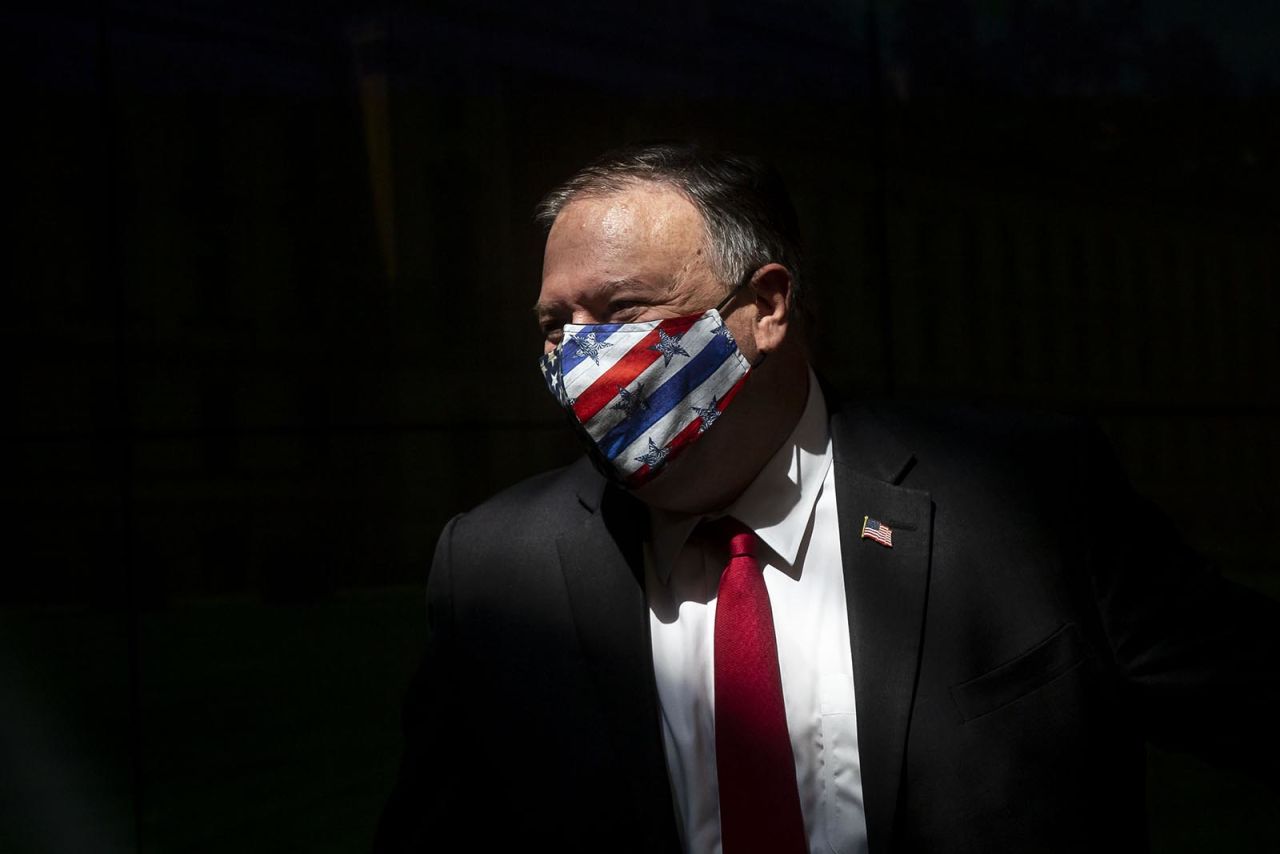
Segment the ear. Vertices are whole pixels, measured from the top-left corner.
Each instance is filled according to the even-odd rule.
[[[765,354],[776,351],[786,339],[791,319],[791,297],[793,281],[790,271],[780,264],[770,263],[760,268],[754,275],[750,285],[755,295],[754,304],[757,310],[754,332],[757,349]]]

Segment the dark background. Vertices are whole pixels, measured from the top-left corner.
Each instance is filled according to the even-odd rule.
[[[435,538],[445,519],[520,477],[572,459],[575,450],[537,375],[538,335],[529,310],[538,289],[542,237],[530,217],[539,195],[599,151],[628,140],[680,134],[770,157],[790,181],[810,243],[807,286],[820,314],[819,369],[849,393],[972,400],[1089,413],[1105,426],[1132,477],[1228,575],[1279,594],[1280,311],[1280,7],[1269,0],[1002,0],[799,2],[443,3],[368,8],[335,0],[306,4],[138,0],[3,13],[7,227],[5,311],[4,578],[0,597],[0,851],[365,851],[398,759],[398,705],[424,635],[422,590]],[[1197,761],[1151,751],[1152,838],[1157,851],[1280,850],[1276,795]],[[491,796],[537,783],[508,768]]]

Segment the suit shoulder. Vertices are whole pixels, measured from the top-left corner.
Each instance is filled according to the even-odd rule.
[[[1051,494],[1082,487],[1082,478],[1105,473],[1108,479],[1124,479],[1105,437],[1091,419],[1076,415],[967,404],[915,402],[867,402],[842,412],[840,417],[872,419],[878,426],[868,433],[890,436],[912,454],[912,463],[904,484],[921,488],[960,487]],[[861,452],[866,453],[869,442],[863,438]]]
[[[574,464],[533,476],[506,488],[457,518],[453,526],[452,547],[455,553],[502,551],[509,552],[529,551],[555,537],[583,513],[581,499],[603,489],[603,480],[584,459]]]
[[[1015,464],[1032,460],[1043,463],[1046,459],[1076,455],[1083,448],[1106,442],[1096,424],[1086,417],[1048,411],[1026,410],[987,405],[907,401],[903,402],[870,402],[856,408],[882,423],[899,441],[919,455],[943,454],[949,457],[978,458]]]
[[[1025,410],[992,405],[907,401],[903,402],[873,402],[866,405],[867,410],[896,432],[925,444],[993,446],[1009,447],[1010,443],[1026,443],[1037,444],[1063,442],[1072,443],[1097,432],[1096,426],[1086,417],[1042,410]]]

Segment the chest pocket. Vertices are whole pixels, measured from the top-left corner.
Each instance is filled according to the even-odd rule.
[[[1024,653],[983,675],[952,687],[950,692],[954,702],[966,722],[999,709],[1048,684],[1079,665],[1087,657],[1086,645],[1077,626],[1073,623],[1068,623]]]

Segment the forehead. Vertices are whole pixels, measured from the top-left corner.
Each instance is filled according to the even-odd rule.
[[[549,231],[544,258],[541,300],[573,301],[582,292],[610,282],[629,280],[666,286],[706,266],[704,229],[700,214],[688,199],[669,187],[651,183],[639,183],[606,195],[577,198],[564,207]]]

